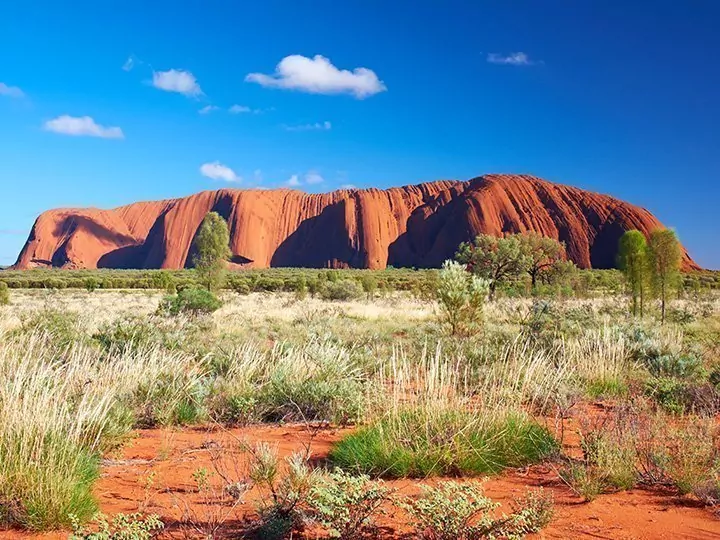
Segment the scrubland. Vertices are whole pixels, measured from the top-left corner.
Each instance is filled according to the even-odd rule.
[[[211,314],[171,314],[157,310],[165,294],[159,291],[13,289],[9,306],[0,306],[0,518],[6,538],[49,531],[62,538],[74,531],[75,538],[228,537],[269,538],[520,538],[543,529],[552,537],[667,538],[720,535],[720,467],[717,422],[720,405],[720,297],[717,292],[689,293],[671,303],[666,324],[661,325],[652,310],[642,319],[629,316],[628,298],[613,293],[587,298],[499,298],[485,305],[482,322],[467,332],[451,335],[431,297],[406,291],[372,292],[359,299],[336,301],[284,292],[239,294],[230,290],[221,293],[222,307]]]

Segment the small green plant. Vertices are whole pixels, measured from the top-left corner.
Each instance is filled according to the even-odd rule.
[[[284,467],[280,464],[276,449],[265,443],[259,443],[252,447],[245,446],[251,457],[250,464],[249,477],[260,492],[260,498],[257,504],[259,519],[257,530],[260,537],[268,540],[286,538],[295,529],[302,527],[302,508],[317,481],[318,475],[309,468],[306,455],[295,453],[285,459]]]
[[[436,487],[421,485],[422,494],[418,499],[408,498],[398,504],[410,514],[414,526],[420,537],[430,540],[460,540],[503,539],[510,540],[523,538],[527,533],[535,532],[547,524],[552,516],[552,500],[539,491],[515,502],[515,512],[509,515],[496,513],[500,505],[485,496],[482,482],[475,481],[460,483],[453,481],[440,482]]]
[[[212,313],[221,307],[222,303],[212,292],[204,289],[191,288],[179,291],[177,295],[166,297],[159,308],[160,312],[176,315],[183,313],[193,315]]]
[[[592,501],[605,491],[606,485],[604,478],[598,469],[585,463],[579,463],[573,462],[563,467],[559,472],[560,477],[578,496],[582,497],[584,501],[588,502]]]
[[[95,525],[92,531],[82,525],[76,516],[71,516],[72,532],[68,540],[149,540],[157,536],[164,527],[163,523],[157,515],[150,515],[145,517],[141,514],[137,513],[128,515],[124,514],[118,514],[110,522],[105,514],[96,514],[93,520]]]
[[[381,481],[372,481],[366,476],[352,476],[338,469],[328,475],[319,479],[317,485],[311,489],[308,499],[308,504],[312,518],[326,528],[331,536],[347,540],[359,538],[364,534],[372,534],[376,527],[374,520],[375,515],[381,511],[381,507],[389,498],[391,490],[383,485]]]

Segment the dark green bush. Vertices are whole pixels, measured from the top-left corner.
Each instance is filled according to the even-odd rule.
[[[320,289],[319,293],[321,298],[327,300],[346,301],[360,298],[364,295],[362,286],[356,281],[352,279],[343,279],[345,280],[334,281],[328,280]]]
[[[166,297],[161,304],[160,311],[172,315],[176,315],[180,313],[185,313],[195,315],[206,313],[212,313],[221,307],[222,303],[213,293],[205,289],[190,288],[179,291],[177,295]]]

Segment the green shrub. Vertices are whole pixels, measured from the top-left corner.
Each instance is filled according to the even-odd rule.
[[[452,335],[467,333],[482,324],[482,313],[489,289],[489,281],[473,275],[466,271],[464,266],[456,262],[448,260],[444,263],[440,273],[436,291],[436,295],[440,308],[440,322],[448,326]]]
[[[508,540],[521,539],[528,533],[538,531],[548,523],[552,516],[552,499],[542,493],[538,492],[516,501],[515,510],[511,515],[498,514],[497,509],[500,505],[485,496],[482,483],[475,481],[460,483],[452,481],[446,481],[434,486],[421,485],[422,495],[418,498],[407,498],[400,504],[410,515],[414,528],[421,538],[432,540],[474,540],[500,538]]]
[[[8,305],[10,302],[10,297],[8,284],[3,281],[0,281],[0,305]]]
[[[344,279],[342,280],[330,280],[324,284],[319,291],[320,297],[325,300],[342,301],[347,301],[357,299],[363,296],[363,288],[358,282],[353,279]]]
[[[160,307],[160,311],[173,315],[184,313],[195,315],[211,313],[220,308],[222,304],[220,300],[211,292],[205,289],[189,288],[179,291],[177,295],[166,297],[163,301]]]
[[[117,514],[110,523],[104,514],[97,514],[93,520],[95,525],[92,530],[82,526],[76,516],[71,516],[73,531],[68,540],[149,540],[156,536],[165,526],[156,514],[145,517],[137,513],[129,515]]]
[[[88,292],[92,292],[96,290],[100,285],[99,281],[93,277],[88,277],[83,280],[83,284],[85,288]]]
[[[380,482],[371,481],[368,476],[351,476],[337,468],[333,473],[319,479],[316,485],[310,490],[308,498],[308,505],[310,509],[310,516],[328,530],[329,534],[333,537],[349,540],[359,538],[366,534],[372,535],[377,528],[373,518],[381,511],[381,507],[389,498],[391,491]]]
[[[471,475],[496,473],[507,467],[520,467],[539,461],[557,450],[557,442],[547,430],[521,413],[510,414],[492,421],[481,421],[472,413],[460,410],[448,410],[431,415],[425,409],[409,409],[396,414],[391,414],[347,436],[336,444],[330,454],[331,461],[344,469],[358,473],[394,478],[413,477],[426,477],[434,475]]]

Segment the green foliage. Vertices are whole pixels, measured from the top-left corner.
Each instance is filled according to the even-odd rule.
[[[172,315],[176,315],[183,313],[194,315],[212,313],[221,307],[222,303],[210,290],[190,288],[179,291],[177,295],[166,297],[161,304],[159,308],[160,312]]]
[[[528,533],[538,531],[549,522],[552,516],[552,500],[540,491],[516,501],[516,511],[510,515],[498,514],[497,509],[500,505],[485,496],[482,483],[475,481],[459,483],[452,481],[444,481],[435,486],[421,485],[422,495],[417,498],[406,498],[401,504],[411,517],[413,525],[420,537],[430,540],[440,540],[521,539]]]
[[[145,517],[140,513],[130,514],[118,514],[110,522],[104,514],[96,514],[93,520],[95,525],[92,529],[82,526],[77,516],[71,516],[73,531],[68,540],[149,540],[158,535],[165,526],[156,514]]]
[[[682,249],[675,232],[670,229],[661,229],[651,232],[648,248],[650,273],[654,291],[661,299],[661,322],[665,322],[667,300],[670,294],[677,289],[680,284],[680,266],[682,255]]]
[[[497,286],[510,280],[518,278],[522,274],[528,270],[528,256],[523,248],[523,244],[516,234],[501,238],[493,236],[481,234],[471,243],[462,243],[459,247],[455,259],[466,266],[469,271],[478,276],[489,281],[490,299],[494,298]]]
[[[96,290],[100,285],[100,283],[96,278],[92,277],[88,277],[84,279],[84,285],[85,289],[89,292],[92,292]]]
[[[6,282],[0,281],[0,306],[7,305],[10,303],[10,299],[9,288]]]
[[[534,232],[527,232],[517,236],[520,242],[521,250],[525,257],[526,271],[530,275],[532,288],[534,289],[539,281],[549,282],[559,278],[569,270],[569,266],[560,264],[565,256],[565,246],[557,240]]]
[[[161,270],[157,272],[152,274],[151,281],[153,287],[157,289],[164,290],[169,294],[172,294],[176,292],[176,286],[175,281],[171,273],[165,270]]]
[[[618,254],[618,266],[622,270],[633,300],[633,306],[632,311],[634,316],[639,313],[642,318],[644,312],[644,301],[646,297],[649,283],[649,266],[647,242],[644,234],[637,230],[631,230],[624,233],[619,241]]]
[[[49,439],[45,441],[38,441],[38,446],[33,449],[34,455],[42,457],[44,466],[40,467],[28,462],[33,456],[25,456],[19,459],[11,453],[16,450],[9,447],[13,441],[5,440],[0,442],[0,463],[7,460],[13,460],[12,467],[13,473],[0,487],[0,507],[4,506],[3,501],[10,502],[4,512],[6,521],[30,530],[43,531],[71,525],[71,514],[85,521],[97,511],[97,505],[91,489],[100,475],[98,457],[68,441]]]
[[[450,410],[435,414],[421,408],[404,411],[398,415],[389,415],[348,435],[336,444],[329,455],[334,464],[352,472],[393,478],[424,477],[435,475],[471,475],[497,473],[507,467],[518,467],[539,461],[557,450],[557,443],[546,429],[522,414],[509,415],[494,421],[480,422],[468,411]]]
[[[193,257],[193,265],[197,271],[201,283],[210,291],[221,287],[223,282],[226,262],[232,256],[229,247],[229,230],[226,222],[217,212],[210,212],[205,217],[201,225],[194,242],[195,255]]]
[[[374,520],[375,515],[381,512],[381,507],[389,498],[391,490],[383,485],[381,481],[372,481],[366,476],[351,476],[339,469],[319,479],[316,485],[310,490],[307,502],[310,510],[310,516],[328,530],[330,536],[348,540],[359,538],[366,534],[371,534],[377,529]]]
[[[489,288],[489,281],[466,272],[464,265],[450,260],[444,262],[438,281],[436,293],[440,311],[440,319],[442,323],[448,326],[452,335],[465,334],[482,324],[482,315]]]
[[[361,284],[363,289],[369,301],[374,298],[378,285],[376,277],[370,273],[364,273],[361,278]]]
[[[363,297],[363,288],[355,279],[343,279],[341,280],[329,280],[320,288],[319,293],[320,297],[325,300],[346,301],[357,299]]]

